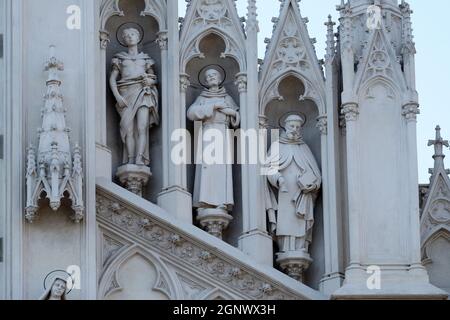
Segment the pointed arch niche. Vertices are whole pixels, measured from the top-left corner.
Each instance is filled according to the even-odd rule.
[[[195,41],[194,52],[197,53],[191,55],[189,60],[182,60],[187,62],[181,66],[182,74],[181,98],[182,104],[186,106],[186,110],[194,103],[196,99],[201,93],[205,89],[202,84],[201,77],[207,67],[212,66],[223,71],[225,78],[222,86],[226,88],[227,92],[242,109],[243,105],[242,102],[247,100],[242,95],[243,93],[239,91],[236,81],[240,76],[242,68],[238,61],[233,54],[229,54],[231,44],[227,37],[220,32],[213,29],[200,35],[200,37]],[[241,175],[240,165],[233,165],[233,177],[234,197],[235,205],[232,213],[233,219],[228,228],[224,231],[223,240],[237,247],[238,243],[238,238],[242,232],[242,223],[240,222],[242,217],[242,198]],[[188,191],[193,194],[194,190],[196,164],[188,165],[187,172]],[[194,138],[194,123],[187,120],[186,128]],[[197,213],[193,208],[193,216],[195,222]],[[235,155],[238,146],[235,144]],[[192,151],[194,151],[194,145],[192,145]]]
[[[134,27],[144,34],[138,50],[147,54],[156,62],[154,68],[158,78],[159,106],[159,113],[162,118],[162,110],[165,106],[167,98],[167,64],[168,54],[167,50],[166,5],[164,0],[153,1],[149,0],[104,0],[100,7],[100,46],[101,92],[101,101],[97,109],[97,145],[103,147],[110,154],[108,158],[100,157],[100,159],[111,162],[111,167],[104,163],[98,164],[108,168],[104,175],[111,178],[118,183],[114,173],[123,163],[122,158],[123,146],[120,135],[120,117],[115,108],[116,101],[109,87],[109,78],[111,71],[111,61],[114,55],[128,49],[120,43],[120,31],[125,27]],[[143,197],[155,203],[158,195],[161,191],[163,182],[162,171],[163,162],[162,139],[162,130],[161,125],[150,129],[150,153],[153,175],[148,185],[144,188]]]
[[[262,111],[264,125],[268,130],[270,136],[270,129],[281,129],[281,121],[284,115],[291,113],[302,114],[306,120],[303,131],[303,136],[306,143],[310,148],[323,173],[322,134],[318,127],[317,122],[320,117],[320,108],[315,97],[311,94],[312,90],[309,84],[297,74],[292,72],[281,77],[270,86],[269,89],[263,97],[265,104],[263,104]],[[323,200],[322,191],[316,202],[314,218],[315,216],[315,220],[313,232],[313,241],[310,250],[311,256],[314,260],[305,275],[305,284],[315,289],[319,289],[319,283],[325,272],[324,251]],[[277,252],[277,244],[274,243],[275,252]]]

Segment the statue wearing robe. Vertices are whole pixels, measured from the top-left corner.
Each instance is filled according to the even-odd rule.
[[[266,209],[268,213],[271,232],[276,234],[280,252],[303,251],[307,253],[312,240],[312,231],[314,223],[314,207],[321,185],[321,173],[312,153],[301,137],[301,130],[304,120],[299,116],[290,116],[286,119],[285,126],[286,132],[282,134],[276,146],[271,146],[266,167],[270,170],[265,188],[266,197]]]
[[[214,147],[223,148],[223,162],[215,164],[206,164],[203,158],[203,163],[197,165],[194,194],[194,208],[212,209],[217,208],[227,211],[231,211],[234,205],[233,188],[232,163],[227,161],[229,155],[232,148],[232,137],[228,129],[238,127],[240,120],[238,107],[231,96],[227,94],[225,88],[220,88],[221,74],[212,68],[205,73],[209,89],[204,90],[194,103],[188,110],[187,116],[192,121],[202,121],[202,132],[203,148],[214,142],[206,141],[205,136],[210,134],[215,135],[220,134],[223,138],[223,145],[217,143]]]

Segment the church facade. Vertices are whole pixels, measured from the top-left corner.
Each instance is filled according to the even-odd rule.
[[[234,0],[188,0],[185,18],[179,18],[178,0],[0,0],[0,75],[1,121],[0,188],[0,299],[53,300],[218,300],[447,299],[450,292],[450,179],[443,159],[449,146],[437,126],[435,139],[428,142],[436,151],[429,185],[418,185],[417,136],[416,127],[420,111],[415,79],[415,50],[409,4],[395,0],[349,0],[338,3],[339,21],[326,20],[324,31],[327,35],[326,54],[322,60],[317,54],[298,0],[280,0],[280,10],[263,60],[258,59],[258,23],[257,5],[269,5],[249,0],[246,18],[239,17]]]

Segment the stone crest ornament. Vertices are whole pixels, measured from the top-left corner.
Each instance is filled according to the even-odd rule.
[[[266,165],[268,174],[266,188],[266,208],[269,218],[270,232],[274,234],[278,243],[279,249],[277,256],[277,261],[281,268],[286,271],[288,275],[303,282],[303,273],[309,266],[312,260],[309,254],[309,247],[312,241],[312,231],[314,223],[314,207],[321,185],[321,172],[311,151],[303,140],[301,131],[305,121],[303,116],[291,114],[285,118],[283,127],[285,131],[280,135],[280,140],[272,145]]]
[[[224,4],[219,0],[203,0],[198,10],[198,12],[201,17],[206,20],[215,21],[219,20],[225,16],[227,10]]]
[[[72,208],[74,212],[72,218],[75,222],[79,222],[84,218],[83,189],[83,173],[81,148],[77,145],[71,150],[68,134],[71,130],[66,127],[65,116],[66,110],[63,104],[63,97],[60,91],[62,81],[59,78],[58,72],[64,70],[64,64],[55,58],[55,46],[50,46],[50,57],[45,66],[45,70],[49,73],[46,83],[47,91],[44,97],[45,102],[42,111],[42,126],[39,130],[39,146],[37,150],[31,145],[28,149],[26,179],[27,191],[26,218],[30,223],[34,222],[39,208],[38,202],[44,194],[49,199],[51,209],[57,211],[61,205],[61,199],[67,196],[72,202]]]
[[[123,52],[115,55],[112,61],[112,71],[110,79],[110,87],[117,101],[116,108],[121,117],[120,130],[122,141],[124,146],[123,159],[124,165],[118,169],[117,175],[121,183],[130,191],[142,196],[142,189],[148,182],[151,176],[149,148],[149,129],[159,124],[158,103],[159,96],[157,88],[157,77],[153,68],[155,62],[146,54],[138,51],[138,45],[142,37],[141,32],[135,28],[127,28],[122,31],[123,42],[128,48],[128,52]]]
[[[234,208],[232,166],[231,161],[227,161],[230,155],[232,141],[228,131],[229,127],[236,128],[240,125],[239,108],[232,98],[220,84],[223,80],[221,74],[214,67],[205,71],[205,83],[207,87],[188,110],[188,118],[192,121],[202,121],[202,136],[198,138],[203,150],[210,147],[211,143],[208,136],[215,133],[220,134],[224,144],[214,143],[214,147],[222,149],[215,152],[223,155],[223,159],[219,159],[219,163],[210,164],[208,159],[202,159],[202,164],[197,165],[194,194],[194,206],[198,211],[198,219],[202,227],[215,236],[221,238],[223,230],[227,228],[232,218],[229,214]]]

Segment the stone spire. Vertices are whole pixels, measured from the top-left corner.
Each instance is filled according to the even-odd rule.
[[[247,14],[247,18],[246,29],[247,33],[251,31],[258,32],[259,32],[259,23],[257,19],[258,16],[257,11],[256,0],[248,0]]]
[[[83,174],[81,156],[81,149],[77,144],[73,150],[73,158],[70,148],[69,136],[70,130],[66,125],[65,116],[66,110],[63,104],[63,97],[60,90],[62,82],[59,77],[59,72],[64,70],[64,64],[55,58],[55,46],[50,46],[50,58],[45,65],[45,69],[48,73],[48,78],[46,82],[47,91],[44,97],[44,106],[41,111],[42,117],[42,127],[38,130],[39,136],[39,145],[37,154],[32,144],[28,150],[27,177],[27,197],[26,218],[29,222],[33,222],[39,209],[38,202],[44,192],[49,200],[51,209],[56,211],[60,208],[61,200],[67,192],[72,202],[72,208],[74,212],[73,220],[77,222],[82,221],[84,208],[82,197],[82,178]]]
[[[326,27],[327,25],[327,37],[326,46],[327,44],[326,51],[326,61],[328,61],[332,59],[335,55],[336,51],[336,43],[335,38],[334,27],[336,23],[332,21],[332,17],[333,16],[329,15],[328,20],[325,24]]]
[[[443,151],[445,145],[445,147],[449,147],[449,141],[443,139],[441,135],[441,130],[440,126],[437,126],[435,130],[436,130],[436,136],[435,140],[430,140],[429,139],[428,146],[434,146],[435,152],[433,156],[434,162],[434,168],[429,170],[431,175],[432,173],[432,179],[441,171],[445,172],[446,174],[450,174],[450,170],[446,170],[445,167],[444,163],[445,155]]]

